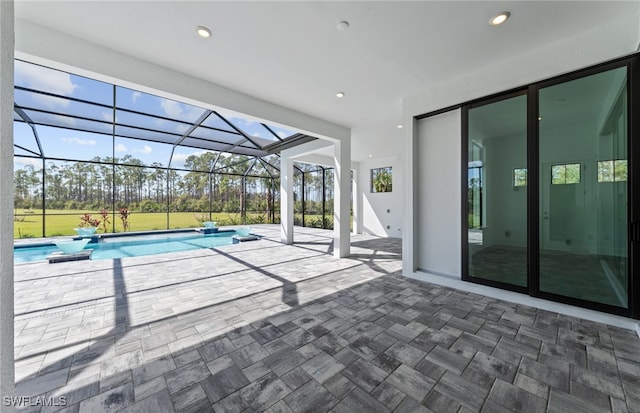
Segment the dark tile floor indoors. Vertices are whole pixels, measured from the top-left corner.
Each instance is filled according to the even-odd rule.
[[[632,331],[401,277],[401,240],[360,235],[352,237],[352,256],[343,260],[332,257],[332,232],[297,227],[295,245],[279,244],[279,226],[266,225],[253,228],[263,239],[226,247],[154,256],[53,264],[39,263],[15,266],[16,334],[15,346],[17,395],[37,396],[53,405],[22,406],[18,411],[119,412],[545,412],[640,412],[640,338]]]

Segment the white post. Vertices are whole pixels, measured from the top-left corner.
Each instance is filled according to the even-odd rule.
[[[350,254],[350,167],[351,161],[350,144],[350,140],[346,139],[334,142],[334,160],[335,166],[334,189],[334,256],[339,258],[348,257]]]
[[[281,222],[281,241],[286,244],[293,244],[294,238],[293,234],[294,230],[294,196],[293,185],[294,177],[293,160],[284,150],[281,154],[281,179],[280,186],[281,204],[280,206],[281,210],[280,214]]]
[[[1,0],[0,5],[0,195],[0,262],[0,397],[13,396],[15,389],[14,350],[14,275],[13,242],[13,129],[14,81],[14,0]],[[12,406],[5,406],[5,402],[0,402],[0,412],[8,412],[13,410]]]
[[[404,193],[404,211],[402,239],[403,275],[412,275],[417,269],[417,252],[419,239],[417,233],[414,229],[417,225],[417,213],[418,209],[416,192],[417,188],[416,177],[416,171],[418,147],[417,131],[418,123],[412,118],[404,123],[410,127],[405,128],[405,158],[403,174],[404,180],[402,189]]]
[[[362,207],[362,189],[359,181],[360,175],[359,166],[355,166],[352,164],[353,177],[352,186],[352,199],[353,221],[353,227],[352,234],[358,234],[362,233],[362,215],[361,211]]]

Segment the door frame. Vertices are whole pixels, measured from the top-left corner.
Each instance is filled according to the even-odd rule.
[[[633,112],[640,113],[640,54],[636,53],[631,55],[530,84],[526,87],[511,90],[461,104],[462,124],[462,166],[462,223],[461,228],[462,280],[527,294],[532,296],[604,312],[640,319],[640,116],[632,117]],[[538,121],[539,117],[539,89],[593,75],[621,67],[627,67],[627,134],[628,178],[627,183],[628,205],[627,217],[629,230],[628,243],[628,308],[619,307],[551,293],[540,291],[539,275],[540,239],[540,196],[539,135]],[[471,277],[469,273],[467,167],[468,169],[468,111],[473,108],[513,97],[522,94],[527,94],[527,257],[528,283],[527,287],[520,287],[499,282]]]

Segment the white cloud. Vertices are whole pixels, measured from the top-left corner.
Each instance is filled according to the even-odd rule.
[[[170,117],[179,119],[183,113],[183,109],[181,104],[175,101],[166,99],[161,99],[161,106],[166,115]]]
[[[182,134],[183,134],[188,130],[190,126],[188,125],[180,124],[176,126],[176,132]]]
[[[152,148],[150,146],[146,145],[144,145],[144,146],[139,152],[146,154],[150,154],[152,152]]]
[[[141,92],[137,91],[134,91],[132,95],[132,101],[135,103],[141,96]]]
[[[172,164],[175,165],[176,163],[179,164],[183,164],[189,156],[193,155],[196,156],[200,156],[206,153],[208,151],[197,151],[199,152],[188,153],[190,154],[180,153],[174,153],[172,160]]]
[[[77,123],[76,119],[70,117],[59,115],[54,115],[53,117],[59,121],[59,122],[68,126],[76,126]]]
[[[204,113],[204,109],[194,106],[188,105],[171,100],[162,98],[160,101],[161,107],[166,115],[171,118],[188,122],[194,122]]]
[[[113,120],[113,112],[102,112],[102,119],[107,122],[112,122]]]
[[[190,154],[176,153],[175,152],[172,159],[173,163],[184,163],[184,162]]]
[[[16,84],[23,85],[30,88],[70,97],[78,86],[72,82],[70,74],[28,63],[20,61],[15,61],[15,80]],[[43,95],[35,95],[35,99],[50,107],[59,106],[65,107],[70,103],[67,100]]]
[[[277,131],[276,134],[281,138],[285,138],[290,136],[285,133],[281,131]]]
[[[26,158],[14,157],[14,166],[25,167],[23,166],[31,165],[35,167],[42,167],[42,161],[38,159],[30,158]]]
[[[82,139],[74,137],[62,137],[61,140],[68,143],[74,143],[80,145],[94,145],[98,142],[97,141],[89,139]]]
[[[261,133],[257,132],[255,132],[251,135],[254,137],[262,138],[263,137]]]
[[[120,143],[118,143],[115,147],[115,151],[118,152],[127,152],[128,149],[127,148],[124,144]]]

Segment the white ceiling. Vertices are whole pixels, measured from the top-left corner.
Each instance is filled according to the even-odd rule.
[[[16,17],[66,33],[248,94],[353,129],[352,153],[354,161],[366,160],[371,152],[377,157],[401,154],[402,131],[395,126],[402,121],[401,98],[478,68],[584,32],[639,12],[640,2],[574,1],[437,2],[433,1],[273,2],[98,1],[44,2],[16,0]],[[488,23],[489,17],[502,10],[511,11],[511,17],[503,26],[491,27]],[[209,26],[214,35],[209,39],[200,38],[194,33],[197,25]],[[345,31],[337,30],[336,23],[347,20],[351,27]],[[346,92],[344,99],[335,98],[338,91]]]

